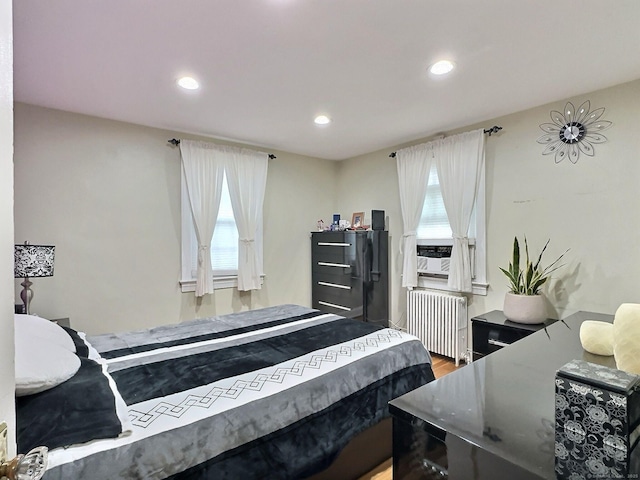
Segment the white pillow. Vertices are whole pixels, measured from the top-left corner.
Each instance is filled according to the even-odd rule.
[[[16,337],[15,354],[15,368],[16,396],[28,395],[44,391],[59,385],[73,376],[78,370],[81,364],[79,357],[74,353],[54,343],[48,342],[41,338],[35,337],[28,339],[24,337]]]
[[[15,335],[17,340],[18,337],[33,338],[39,338],[51,343],[56,344],[72,352],[76,352],[75,344],[70,336],[62,327],[51,321],[37,316],[21,314],[15,314]]]

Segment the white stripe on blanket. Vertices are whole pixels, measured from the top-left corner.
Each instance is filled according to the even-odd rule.
[[[383,329],[359,338],[327,347],[279,364],[226,379],[185,391],[131,405],[128,410],[133,426],[131,435],[115,439],[100,440],[77,446],[52,450],[49,454],[49,469],[104,451],[141,441],[152,436],[220,414],[219,422],[227,422],[225,414],[241,406],[303,384],[350,365],[356,372],[358,367],[353,364],[374,354],[401,344],[417,341],[415,337],[393,329]],[[272,424],[269,431],[260,431],[260,421],[253,424],[257,427],[240,441],[237,436],[230,445],[229,439],[219,442],[211,458],[238,445],[265,435],[299,420],[299,410],[309,410],[308,399],[294,397],[289,400],[301,404],[285,410],[290,415],[279,418],[277,429]],[[365,387],[367,380],[361,380],[359,375],[349,375],[355,386],[351,389],[333,388],[325,398],[314,401],[314,410],[318,411]],[[381,378],[397,370],[397,365],[392,365],[393,361],[376,364]]]
[[[333,317],[336,321],[341,318],[331,314],[324,314],[310,318],[287,323],[271,327],[256,330],[234,335],[198,342],[190,343],[168,347],[163,347],[148,351],[133,354],[125,355],[109,359],[102,359],[108,364],[115,364],[120,362],[152,356],[168,352],[195,349],[202,346],[228,342],[234,340],[256,336],[271,332],[286,329],[292,326],[301,325],[308,323],[317,323],[322,320]]]

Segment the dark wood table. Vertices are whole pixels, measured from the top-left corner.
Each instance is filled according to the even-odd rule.
[[[554,467],[555,409],[555,374],[560,367],[575,358],[616,368],[614,358],[594,355],[583,350],[579,338],[579,329],[584,320],[612,321],[613,315],[584,312],[577,312],[485,357],[400,397],[390,402],[390,411],[393,417],[393,480],[412,479],[446,479],[457,480],[476,479],[499,480],[555,479]]]

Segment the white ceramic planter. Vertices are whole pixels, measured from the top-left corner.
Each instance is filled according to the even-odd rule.
[[[536,324],[544,322],[547,318],[547,312],[544,297],[541,295],[520,295],[507,292],[505,296],[503,311],[506,318],[514,322],[528,324]]]

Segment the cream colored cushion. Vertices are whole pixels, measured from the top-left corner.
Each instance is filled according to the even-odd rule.
[[[640,374],[640,304],[628,303],[620,305],[615,314],[613,334],[614,336],[614,355],[618,369],[635,374]]]
[[[76,352],[76,347],[70,335],[61,327],[55,323],[47,319],[32,315],[19,314],[15,314],[14,320],[15,322],[15,333],[16,337],[24,338],[26,342],[29,338],[39,338],[45,340],[46,342],[56,344],[72,352]]]
[[[583,349],[589,352],[597,355],[610,356],[614,354],[613,335],[613,323],[591,320],[585,320],[580,327],[580,339]]]
[[[29,338],[23,337],[16,337],[15,354],[15,392],[17,396],[35,394],[57,386],[70,378],[77,372],[81,364],[79,357],[74,353],[56,344],[37,337]]]

